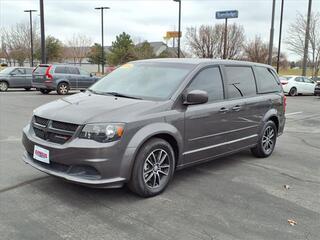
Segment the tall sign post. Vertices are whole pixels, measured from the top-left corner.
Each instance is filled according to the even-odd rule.
[[[224,41],[224,46],[223,59],[226,59],[227,57],[227,30],[228,18],[238,18],[238,11],[236,10],[230,10],[226,11],[217,11],[216,14],[216,19],[225,19],[225,24]]]

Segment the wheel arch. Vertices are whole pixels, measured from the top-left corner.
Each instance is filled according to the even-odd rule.
[[[0,80],[0,82],[5,82],[8,86],[9,89],[10,85],[10,84],[8,80],[4,79],[2,80]]]
[[[266,122],[270,120],[274,122],[277,128],[278,133],[279,131],[280,122],[279,120],[278,113],[276,109],[270,109],[265,115],[263,119],[263,122]]]
[[[175,165],[177,165],[182,155],[183,139],[180,133],[177,128],[170,124],[166,123],[155,123],[146,126],[139,130],[131,139],[128,145],[124,155],[127,159],[123,159],[122,168],[122,172],[126,179],[130,180],[135,159],[142,145],[148,141],[153,138],[160,138],[168,142],[172,147],[174,152],[175,158]]]

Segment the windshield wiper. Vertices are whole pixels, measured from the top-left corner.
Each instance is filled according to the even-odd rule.
[[[103,92],[103,94],[106,94],[111,95],[117,97],[129,98],[133,99],[137,99],[142,100],[142,98],[132,96],[119,93],[115,92]]]

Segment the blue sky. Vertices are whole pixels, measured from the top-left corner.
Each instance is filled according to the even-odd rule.
[[[110,45],[116,35],[124,31],[130,34],[135,41],[143,40],[154,41],[162,41],[166,31],[177,28],[177,22],[178,4],[170,0],[110,0],[106,1],[86,0],[44,0],[45,4],[45,12],[46,34],[56,36],[64,42],[71,38],[73,34],[79,33],[83,33],[89,36],[95,42],[100,42],[100,13],[93,7],[102,6],[108,6],[112,9],[105,12],[105,39],[106,45]],[[238,23],[244,26],[247,39],[253,39],[255,35],[261,36],[264,40],[268,41],[270,31],[272,0],[182,0],[182,32],[184,33],[186,27],[208,24],[222,23],[224,21],[215,19],[215,11],[235,9],[239,11],[239,18],[229,21]],[[28,15],[22,11],[28,9],[39,9],[39,0],[0,0],[0,26],[10,26],[23,21],[28,21]],[[283,39],[286,40],[288,25],[294,21],[298,11],[304,14],[307,14],[308,0],[285,0]],[[275,36],[274,41],[277,46],[278,38],[281,0],[277,0],[275,26]],[[313,0],[313,11],[320,11],[320,0]],[[288,52],[284,43],[283,48],[289,57],[294,60],[298,57]],[[35,14],[35,18],[39,18],[38,14]]]

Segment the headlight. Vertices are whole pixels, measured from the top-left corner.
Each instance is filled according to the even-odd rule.
[[[87,124],[82,130],[80,134],[79,138],[89,139],[104,143],[107,142],[115,141],[119,139],[120,139],[123,134],[124,130],[124,124],[116,124],[112,123],[108,124],[102,124],[96,123],[98,124]]]

